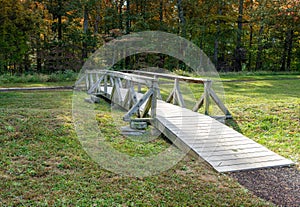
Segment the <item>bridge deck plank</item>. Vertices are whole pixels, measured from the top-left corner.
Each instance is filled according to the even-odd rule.
[[[157,103],[157,112],[156,123],[154,123],[165,135],[172,134],[181,141],[178,142],[174,141],[174,137],[168,138],[176,144],[177,143],[179,148],[190,149],[197,155],[210,164],[213,168],[219,172],[227,172],[244,170],[280,166],[285,166],[292,165],[293,162],[273,152],[231,128],[208,116],[200,114],[191,110],[158,100]],[[121,89],[122,97],[125,99],[126,89]],[[142,94],[137,94],[137,99],[141,98]],[[108,93],[111,93],[111,87],[108,87]]]

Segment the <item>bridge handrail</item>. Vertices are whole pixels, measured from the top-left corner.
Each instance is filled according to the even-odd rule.
[[[150,76],[156,78],[154,79],[163,78],[174,80],[174,88],[169,96],[166,101],[167,102],[171,102],[172,100],[178,103],[181,107],[185,107],[185,104],[182,95],[180,91],[179,82],[182,81],[192,83],[200,83],[204,85],[204,92],[201,97],[193,108],[192,110],[197,112],[204,103],[204,113],[209,116],[210,96],[212,99],[223,112],[224,113],[226,118],[230,118],[232,117],[229,111],[225,105],[222,102],[214,91],[212,87],[212,80],[199,78],[181,76],[177,75],[167,74],[152,72],[137,70],[126,70],[122,72],[126,72],[132,74],[137,74],[141,76]],[[152,68],[153,70],[157,69],[159,68],[153,67]]]
[[[99,74],[103,75],[104,74],[108,75],[112,77],[116,77],[121,78],[123,79],[132,81],[137,83],[144,84],[148,86],[150,86],[154,83],[152,82],[157,80],[154,78],[143,76],[138,75],[134,74],[127,75],[126,73],[117,71],[105,70],[87,70],[86,69],[85,74]]]
[[[156,119],[157,92],[159,89],[157,79],[149,77],[134,74],[130,74],[116,71],[106,70],[86,70],[81,78],[76,82],[75,87],[85,80],[86,89],[88,94],[101,95],[112,101],[112,102],[129,111],[123,116],[123,121],[140,120],[145,120],[150,121]],[[147,87],[146,93],[140,94],[142,96],[138,98],[138,92],[135,92],[134,84],[143,85]],[[121,94],[121,89],[126,89],[126,94],[124,100]],[[132,119],[132,115],[136,113],[138,117],[137,119]],[[122,79],[126,81],[125,86],[122,82]],[[108,91],[108,87],[112,88],[111,92]],[[139,109],[144,105],[142,112]],[[146,117],[150,115],[150,118],[146,118]]]
[[[126,73],[142,75],[150,77],[149,76],[156,78],[163,78],[175,80],[176,79],[180,81],[183,81],[191,83],[201,83],[203,84],[207,82],[211,82],[211,80],[209,79],[198,78],[182,76],[177,75],[167,74],[152,72],[137,70],[125,70],[121,72],[126,72]],[[155,67],[154,69],[156,69]]]
[[[109,79],[112,87],[113,86],[119,97],[119,88],[123,88],[122,84],[121,79],[123,79],[130,82],[134,82],[138,84],[137,93],[141,93],[141,85],[147,85],[149,94],[144,94],[144,99],[138,103],[134,100],[135,104],[129,111],[125,117],[128,120],[133,113],[138,111],[141,105],[151,96],[152,101],[149,100],[147,103],[147,112],[151,107],[151,117],[155,119],[156,113],[156,98],[162,99],[159,88],[158,81],[159,78],[162,78],[174,80],[174,85],[173,89],[166,100],[166,102],[176,104],[180,106],[185,108],[185,102],[179,86],[181,81],[185,82],[194,83],[199,83],[204,85],[204,91],[200,98],[196,103],[192,110],[197,112],[204,105],[204,114],[209,115],[210,102],[212,101],[215,102],[227,118],[231,118],[231,114],[227,108],[222,102],[214,91],[212,87],[212,80],[208,79],[204,79],[198,78],[188,77],[166,74],[144,71],[138,71],[130,70],[119,72],[121,71],[101,70],[86,70],[84,75],[78,80],[77,84],[86,79],[86,87],[90,95],[96,90],[100,90],[100,83],[103,82],[104,84],[104,92],[107,93],[108,81]],[[134,93],[134,89],[132,88],[132,93],[127,95],[130,97]],[[126,103],[121,103],[124,105]],[[113,84],[116,83],[117,85]]]

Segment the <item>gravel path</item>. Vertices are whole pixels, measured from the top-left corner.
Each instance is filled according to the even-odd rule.
[[[277,205],[282,206],[300,206],[300,172],[294,167],[283,167],[279,168],[273,168],[254,170],[235,172],[229,174],[238,181],[242,185],[251,191],[256,195]]]

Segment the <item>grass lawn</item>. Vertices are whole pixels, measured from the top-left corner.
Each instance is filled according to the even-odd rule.
[[[226,104],[233,115],[235,123],[231,122],[230,124],[245,135],[270,149],[275,152],[298,163],[298,167],[299,169],[300,153],[300,79],[292,79],[288,80],[269,80],[249,82],[224,82],[224,88],[226,95]]]
[[[235,181],[224,174],[217,173],[205,163],[194,159],[188,156],[171,169],[158,175],[142,178],[124,177],[104,170],[88,156],[82,148],[76,136],[72,121],[72,92],[66,91],[44,92],[8,92],[0,94],[0,202],[1,206],[46,206],[50,205],[63,206],[267,206],[272,204],[261,200],[242,187]],[[297,162],[300,158],[300,138],[299,125],[300,85],[299,80],[266,80],[254,82],[227,82],[223,84],[226,94],[226,104],[234,116],[234,122],[228,123],[233,125],[246,135],[278,153]],[[107,140],[115,147],[133,156],[137,155],[145,155],[163,150],[168,144],[164,139],[154,140],[144,145],[136,144],[123,138],[111,122],[110,106],[104,103],[99,106],[98,118],[100,129],[105,131]]]

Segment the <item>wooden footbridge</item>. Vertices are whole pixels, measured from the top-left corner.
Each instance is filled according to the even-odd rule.
[[[295,163],[273,152],[213,118],[209,116],[209,111],[212,101],[223,113],[225,118],[231,118],[231,114],[213,90],[211,80],[178,76],[165,74],[141,71],[131,71],[121,72],[102,70],[88,70],[76,83],[76,89],[84,87],[89,94],[102,97],[108,99],[113,103],[118,105],[127,111],[123,118],[127,122],[138,121],[148,122],[159,130],[179,148],[183,150],[190,150],[194,155],[199,156],[209,163],[213,168],[219,172],[226,172],[280,166],[287,166]],[[187,109],[185,99],[179,86],[184,83],[203,84],[203,94],[195,104],[192,109]],[[166,80],[172,81],[173,85],[172,90],[164,102],[162,99],[161,88]],[[200,108],[204,108],[204,114],[198,113]]]

